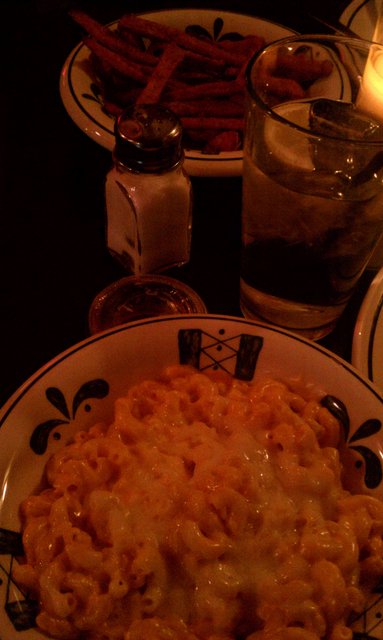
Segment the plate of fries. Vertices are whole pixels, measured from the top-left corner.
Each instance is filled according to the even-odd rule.
[[[70,53],[63,66],[60,78],[60,93],[64,106],[72,120],[93,140],[110,151],[114,145],[114,121],[119,114],[133,104],[160,102],[175,112],[181,120],[184,131],[185,167],[191,176],[239,176],[242,172],[242,145],[245,81],[245,70],[251,57],[267,43],[292,35],[293,31],[279,24],[252,16],[224,11],[189,9],[178,9],[125,15],[113,23],[102,25],[89,15],[81,11],[73,10],[70,15],[78,25],[83,36],[80,44]]]

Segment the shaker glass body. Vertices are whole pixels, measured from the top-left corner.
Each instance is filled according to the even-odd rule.
[[[192,202],[190,181],[181,164],[169,171],[161,173],[139,173],[131,171],[116,163],[107,175],[105,189],[107,213],[107,244],[110,252],[124,267],[129,272],[136,275],[160,271],[175,266],[179,266],[188,262],[190,254],[192,215]]]

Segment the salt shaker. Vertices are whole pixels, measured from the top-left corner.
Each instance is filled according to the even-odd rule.
[[[107,245],[110,252],[128,272],[134,275],[156,272],[175,266],[179,266],[188,262],[190,254],[192,211],[192,199],[191,184],[183,166],[182,127],[178,118],[173,112],[159,105],[137,105],[120,115],[115,124],[115,145],[113,153],[113,165],[106,178],[105,190],[107,225]]]

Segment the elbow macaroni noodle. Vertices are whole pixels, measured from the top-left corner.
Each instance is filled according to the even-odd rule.
[[[383,572],[383,503],[368,495],[353,495],[342,487],[342,468],[339,458],[339,423],[320,403],[313,390],[296,381],[285,382],[269,379],[241,382],[221,372],[202,373],[188,366],[168,367],[157,380],[147,380],[134,386],[116,404],[113,424],[97,424],[53,455],[45,468],[47,488],[23,501],[22,512],[25,562],[14,569],[15,580],[39,600],[38,628],[53,638],[103,640],[351,640],[352,634],[348,622],[351,611],[362,611],[367,591]]]

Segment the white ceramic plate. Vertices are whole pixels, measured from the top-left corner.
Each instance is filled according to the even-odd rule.
[[[355,34],[364,39],[372,40],[381,4],[379,0],[353,0],[342,13],[339,19],[340,23],[352,30]]]
[[[142,379],[155,376],[164,366],[180,362],[193,364],[201,369],[222,368],[242,379],[249,380],[255,375],[300,376],[323,389],[324,402],[335,409],[343,424],[345,439],[354,463],[349,473],[357,474],[369,492],[383,497],[382,465],[383,461],[383,446],[380,435],[383,418],[383,396],[372,384],[349,365],[318,345],[282,331],[242,319],[220,316],[197,315],[160,317],[118,327],[92,337],[61,354],[36,373],[13,395],[0,412],[0,640],[45,640],[34,628],[34,605],[17,590],[10,576],[15,556],[20,555],[20,525],[18,517],[18,505],[37,485],[48,457],[70,439],[76,431],[101,420],[111,421],[114,400],[125,392],[128,387]],[[376,602],[368,616],[361,616],[358,630],[365,634],[374,626],[374,638],[383,639],[383,619],[378,618],[381,612],[380,596],[376,595]]]
[[[93,82],[88,70],[89,50],[81,43],[69,55],[62,70],[60,80],[60,92],[63,103],[68,113],[75,123],[92,139],[107,149],[112,150],[114,143],[114,135],[113,131],[114,119],[105,114],[93,88]],[[161,11],[142,14],[146,18],[181,29],[196,24],[205,27],[212,35],[215,20],[220,17],[223,21],[223,27],[220,36],[229,32],[237,32],[243,35],[255,34],[263,36],[267,43],[293,34],[294,32],[278,24],[256,17],[223,11],[183,9],[168,11]],[[233,176],[242,174],[242,151],[230,152],[207,156],[197,151],[186,150],[185,167],[191,176]]]
[[[356,367],[367,377],[383,390],[383,267],[376,275],[372,282],[362,303],[355,326],[352,347],[352,363]]]

